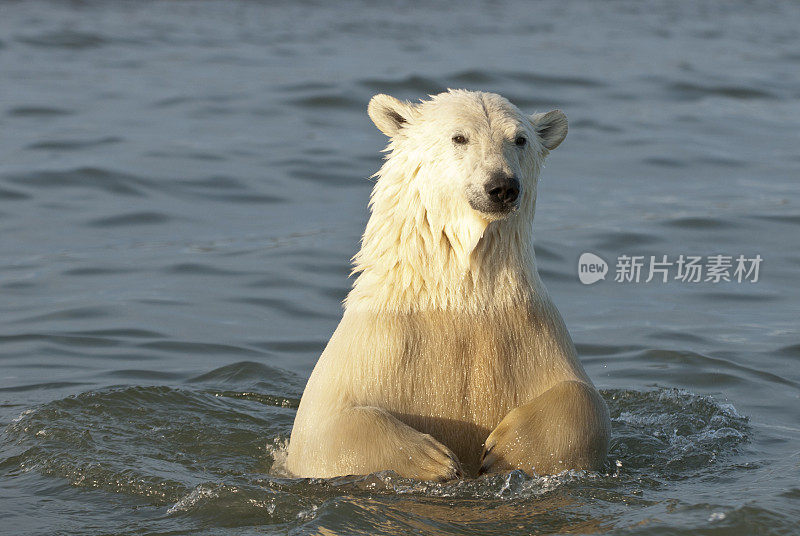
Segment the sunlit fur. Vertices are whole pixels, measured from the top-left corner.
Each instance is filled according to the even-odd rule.
[[[287,467],[294,475],[328,477],[390,469],[408,477],[444,480],[460,474],[459,462],[467,475],[476,475],[487,436],[502,422],[491,438],[494,447],[489,471],[516,467],[546,473],[572,468],[597,468],[604,461],[608,440],[608,412],[582,368],[569,335],[536,270],[532,236],[538,174],[549,147],[556,147],[566,133],[566,121],[560,112],[547,116],[556,126],[538,124],[544,114],[527,117],[505,99],[496,94],[451,90],[414,106],[379,94],[370,105],[370,114],[378,127],[391,137],[386,161],[378,172],[370,204],[372,213],[354,262],[358,276],[346,300],[344,315],[312,374],[299,407],[289,447]],[[490,174],[498,170],[518,177],[522,186],[518,209],[507,215],[484,214],[469,207],[468,195],[481,195]],[[452,142],[457,133],[470,140],[463,146]],[[513,143],[522,134],[529,142],[521,148]]]
[[[416,108],[408,123],[389,143],[387,160],[376,175],[378,179],[371,197],[372,216],[365,230],[361,249],[355,257],[355,272],[361,272],[346,302],[348,308],[410,312],[416,310],[445,309],[464,312],[520,302],[528,293],[535,273],[531,223],[534,213],[539,168],[546,151],[537,138],[530,120],[499,95],[452,91],[434,97]],[[483,192],[483,184],[495,169],[517,175],[522,185],[519,209],[508,217],[497,221],[472,209],[467,201],[468,191]],[[470,142],[465,146],[454,145],[451,138],[456,132],[467,136]],[[512,141],[522,133],[531,141],[521,150]]]

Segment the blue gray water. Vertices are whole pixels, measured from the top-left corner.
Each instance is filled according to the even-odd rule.
[[[399,3],[345,2],[7,2],[0,4],[0,526],[2,534],[527,534],[578,533],[641,534],[800,534],[800,336],[798,332],[800,197],[800,6],[790,2],[596,2],[572,0],[529,3],[516,1]],[[497,91],[531,112],[561,107],[571,120],[569,138],[551,155],[540,186],[535,237],[540,270],[570,329],[584,363],[612,409],[614,437],[607,471],[540,478],[514,474],[436,485],[403,480],[389,473],[322,482],[271,476],[283,453],[303,385],[340,315],[350,263],[367,217],[367,200],[384,140],[365,115],[368,98],[378,91],[413,100],[449,87]],[[762,255],[758,283],[615,283],[612,265],[620,255]],[[589,287],[577,281],[577,258],[588,250],[612,262],[610,277]]]

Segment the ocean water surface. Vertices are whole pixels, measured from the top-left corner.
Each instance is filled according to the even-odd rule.
[[[5,2],[0,10],[0,534],[59,534],[513,534],[800,535],[800,152],[800,8],[791,2],[569,1],[538,2],[264,2]],[[368,215],[367,200],[385,141],[366,116],[366,103],[377,92],[414,100],[450,87],[497,91],[530,112],[561,108],[571,120],[568,140],[551,155],[541,180],[534,229],[539,270],[567,323],[585,366],[610,406],[614,434],[606,471],[537,477],[516,473],[441,484],[410,481],[389,473],[322,481],[277,476],[304,383],[340,316],[350,265]],[[676,259],[681,255],[762,257],[758,281],[700,282],[615,282],[615,262],[622,255]],[[610,263],[607,279],[585,286],[578,279],[578,257],[591,251]]]

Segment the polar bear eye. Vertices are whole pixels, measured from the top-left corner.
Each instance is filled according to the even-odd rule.
[[[456,144],[462,145],[466,144],[468,140],[465,136],[461,135],[456,135],[452,137],[452,141]]]
[[[525,145],[527,143],[527,139],[523,136],[520,136],[515,139],[515,143],[516,145],[521,147]]]

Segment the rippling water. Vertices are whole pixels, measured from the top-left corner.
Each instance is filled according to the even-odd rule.
[[[534,534],[567,533],[684,534],[797,534],[800,515],[800,356],[798,268],[800,141],[800,7],[780,2],[593,2],[583,1],[403,4],[283,2],[4,3],[0,8],[0,396],[0,532],[10,534]],[[561,107],[570,119],[570,137],[550,158],[540,186],[535,232],[540,272],[567,321],[585,365],[611,407],[614,437],[606,471],[535,478],[518,473],[437,485],[400,479],[390,473],[323,481],[282,478],[279,469],[303,384],[338,319],[351,257],[367,218],[366,203],[384,141],[364,113],[369,97],[378,91],[413,100],[451,86],[497,91],[531,112]],[[577,281],[577,258],[588,250],[612,262],[620,255],[762,255],[758,283],[615,283],[611,278],[588,287]]]

